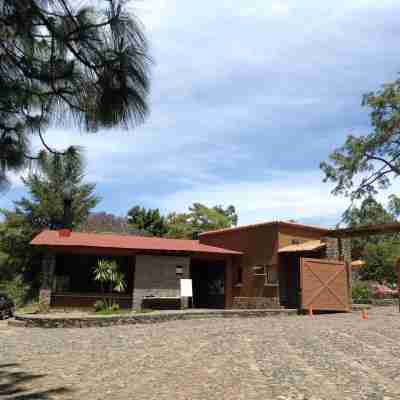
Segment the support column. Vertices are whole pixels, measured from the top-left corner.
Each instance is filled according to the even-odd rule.
[[[352,309],[352,270],[351,263],[347,261],[345,261],[346,268],[347,282],[348,297],[349,305],[349,311],[353,310]]]
[[[232,308],[233,298],[233,266],[232,257],[228,257],[226,260],[225,265],[225,280],[224,284],[225,296],[225,308]]]
[[[56,262],[56,258],[54,254],[48,253],[43,256],[42,263],[42,269],[41,286],[39,296],[39,308],[41,312],[46,312],[50,309],[52,289],[54,277]]]
[[[182,265],[183,269],[182,279],[190,279],[190,260],[189,263]],[[189,306],[189,298],[187,297],[181,297],[181,309],[187,309]],[[180,288],[179,286],[179,290],[180,292]],[[180,286],[180,281],[179,284]]]

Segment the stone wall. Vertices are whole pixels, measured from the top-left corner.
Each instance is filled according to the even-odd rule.
[[[133,296],[133,309],[141,309],[143,300],[146,296],[163,297],[180,297],[180,278],[189,278],[190,257],[174,256],[163,256],[141,255],[136,255]],[[183,275],[179,278],[176,273],[176,267],[183,267]],[[184,308],[188,304],[183,304]]]
[[[233,297],[233,302],[232,309],[270,309],[280,308],[279,299],[278,297]]]
[[[339,240],[339,239],[331,237],[325,237],[320,240],[326,244],[326,259],[338,260],[340,259],[347,262],[351,262],[351,242],[349,238]]]
[[[49,253],[44,255],[42,259],[42,266],[41,287],[39,295],[39,307],[42,312],[48,311],[50,307],[52,290],[54,276],[56,263],[56,258],[54,254]]]

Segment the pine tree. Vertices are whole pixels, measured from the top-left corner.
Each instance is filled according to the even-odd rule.
[[[85,220],[91,211],[98,203],[100,199],[94,194],[95,184],[83,183],[84,173],[84,163],[81,153],[74,151],[70,151],[66,155],[54,154],[45,154],[37,171],[30,174],[22,180],[30,196],[15,202],[15,210],[1,210],[5,220],[0,227],[0,249],[7,257],[3,269],[8,275],[23,274],[29,282],[40,270],[38,253],[29,244],[35,235],[45,229],[51,229],[59,226],[63,216],[63,190],[68,184],[72,192],[72,224],[73,228],[80,226]]]
[[[121,123],[134,125],[143,121],[147,113],[147,97],[149,90],[149,60],[147,43],[139,23],[129,11],[125,0],[104,0],[98,2],[96,8],[84,6],[74,7],[72,0],[0,0],[0,184],[5,184],[7,171],[24,169],[27,160],[37,159],[39,155],[31,154],[30,139],[32,134],[38,135],[45,149],[50,150],[44,140],[43,132],[50,123],[64,122],[69,119],[86,130],[95,131],[101,127],[112,127]]]

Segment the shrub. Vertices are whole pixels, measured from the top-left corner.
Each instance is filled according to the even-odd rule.
[[[5,292],[14,302],[16,308],[20,308],[26,303],[28,295],[29,290],[29,286],[25,284],[25,283],[21,275],[17,275],[16,277],[9,281],[2,283],[0,287],[0,291]]]
[[[98,312],[105,313],[109,313],[118,312],[120,307],[119,306],[118,304],[113,302],[111,303],[110,303],[106,300],[99,300],[94,303],[94,308],[95,312],[100,313]]]
[[[101,311],[105,309],[106,309],[106,307],[105,303],[101,300],[97,300],[94,304],[94,308],[95,312]]]
[[[354,303],[368,303],[371,301],[373,294],[371,287],[367,284],[360,282],[353,284],[352,291],[352,298]]]

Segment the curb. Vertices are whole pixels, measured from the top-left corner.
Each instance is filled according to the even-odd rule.
[[[125,316],[91,317],[52,318],[15,315],[15,319],[9,321],[9,326],[20,327],[27,327],[31,328],[35,327],[44,328],[75,328],[98,327],[103,327],[121,325],[150,324],[170,321],[212,318],[247,318],[256,317],[260,318],[274,316],[282,316],[297,315],[297,310],[290,310],[273,309],[269,310],[232,310],[216,311],[194,312],[171,312],[148,314],[140,314]]]

